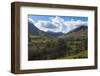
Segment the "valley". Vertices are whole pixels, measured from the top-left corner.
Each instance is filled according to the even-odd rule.
[[[45,32],[40,30],[33,25],[34,24],[29,23],[29,26],[28,31],[29,29],[28,33],[29,31],[28,38],[28,60],[45,60],[60,59],[75,59],[88,58],[87,42],[88,37],[87,34],[87,30],[88,30],[87,26],[83,26],[83,25],[67,33],[63,33],[59,32],[58,33],[52,32]],[[34,29],[31,30],[32,26]]]

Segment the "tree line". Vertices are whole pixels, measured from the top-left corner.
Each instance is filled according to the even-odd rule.
[[[40,42],[38,39],[37,42],[33,40],[32,44],[31,44],[28,49],[29,53],[28,51],[29,60],[44,60],[57,59],[65,56],[69,56],[74,55],[82,51],[87,50],[87,39],[86,38],[82,39],[72,39],[68,40],[60,38],[56,39],[46,40],[45,44],[43,41],[44,41],[44,40]]]

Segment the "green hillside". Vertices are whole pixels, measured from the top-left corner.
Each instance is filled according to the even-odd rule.
[[[65,55],[66,56],[59,58],[62,59],[76,59],[83,58],[87,58],[88,55],[86,54],[88,54],[87,51],[83,51],[79,53],[74,55],[69,56]]]

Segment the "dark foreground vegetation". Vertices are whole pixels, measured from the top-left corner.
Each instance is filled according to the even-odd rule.
[[[87,39],[86,37],[74,38],[73,37],[68,39],[58,38],[51,38],[46,36],[30,35],[29,34],[28,49],[28,60],[44,60],[59,59],[76,59],[83,58],[87,58],[87,53],[88,55],[87,50]]]

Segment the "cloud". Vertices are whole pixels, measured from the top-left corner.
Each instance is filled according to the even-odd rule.
[[[62,24],[64,21],[64,19],[57,16],[55,18],[51,18],[52,25],[53,24],[57,26],[62,25]]]
[[[66,33],[82,25],[87,25],[87,21],[77,20],[72,19],[69,21],[63,19],[63,18],[57,16],[55,17],[50,17],[49,20],[45,21],[46,20],[39,20],[36,22],[34,22],[34,20],[30,18],[29,17],[29,21],[33,23],[37,28],[43,31],[48,31],[57,32],[61,32]]]
[[[35,22],[33,19],[29,18],[28,17],[28,21],[34,24]]]
[[[74,19],[69,20],[71,21],[65,21],[64,23],[67,27],[68,25],[72,26],[76,26],[83,25],[87,25],[87,23],[88,22],[79,20],[75,21]]]
[[[46,31],[53,31],[58,32],[57,29],[58,31],[58,27],[54,25],[49,21],[42,21],[40,20],[35,23],[34,24],[35,26],[41,30]]]

